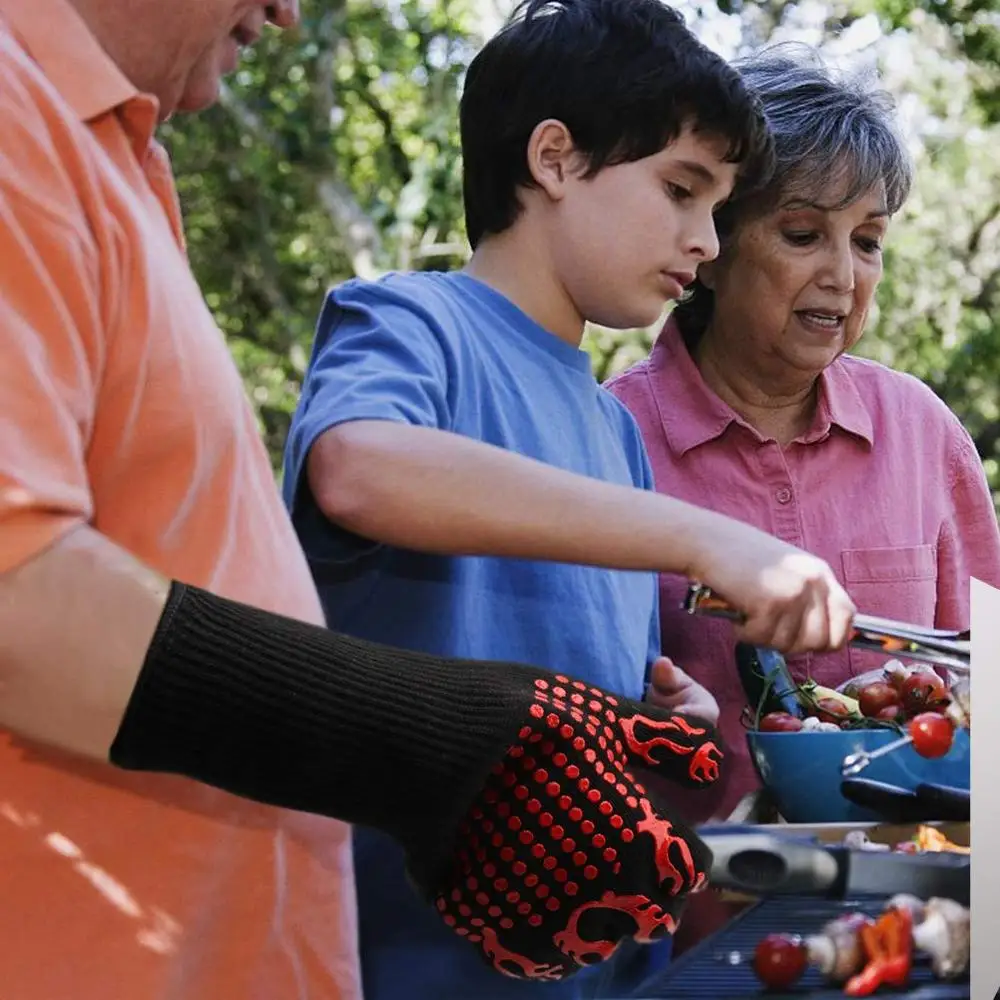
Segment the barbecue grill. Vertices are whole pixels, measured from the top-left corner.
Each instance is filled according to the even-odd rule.
[[[814,1000],[846,1000],[842,988],[828,984],[816,970],[808,971],[796,986],[786,991],[766,990],[757,979],[751,963],[755,947],[767,934],[787,932],[805,935],[818,932],[826,923],[847,912],[864,912],[874,916],[881,912],[890,896],[866,896],[837,900],[787,896],[779,896],[763,900],[735,918],[721,931],[697,945],[679,958],[665,971],[651,977],[633,996],[645,1000],[800,1000],[806,996]],[[957,982],[941,982],[934,978],[929,963],[918,958],[913,967],[908,987],[902,990],[882,988],[872,997],[876,1000],[971,1000],[969,977]],[[733,964],[733,958],[743,958],[739,964]]]

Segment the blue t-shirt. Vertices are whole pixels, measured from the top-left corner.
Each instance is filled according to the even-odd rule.
[[[328,522],[315,505],[304,472],[309,449],[325,430],[348,421],[378,420],[446,430],[604,481],[653,489],[653,477],[637,425],[625,407],[595,382],[587,354],[547,332],[502,295],[464,273],[393,274],[375,282],[350,281],[330,294],[320,318],[311,360],[286,447],[284,491],[332,629],[362,638],[443,656],[519,661],[561,671],[632,698],[643,696],[648,665],[660,651],[656,575],[506,558],[437,556],[409,551],[363,539]],[[522,983],[488,969],[471,945],[454,935],[406,882],[402,853],[391,840],[371,830],[356,831],[355,850],[365,1000],[503,1000],[542,996],[555,1000],[626,995],[626,985],[666,960],[669,941],[651,948],[624,948],[622,957],[559,984]]]

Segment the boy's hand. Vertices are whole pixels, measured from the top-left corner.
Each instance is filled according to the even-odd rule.
[[[701,720],[618,697],[566,677],[540,673],[529,684],[520,730],[505,756],[495,767],[461,823],[450,871],[432,887],[436,907],[446,924],[476,947],[497,971],[518,979],[558,980],[611,957],[625,938],[647,943],[675,931],[687,896],[705,888],[712,855],[704,843],[675,815],[663,791],[640,784],[631,768],[641,767],[692,787],[716,781],[722,756],[713,728]]]
[[[692,715],[704,720],[714,726],[718,723],[720,712],[718,704],[711,693],[677,666],[668,657],[659,657],[651,667],[650,684],[645,697],[646,702],[674,713],[685,715]]]
[[[809,651],[840,650],[848,641],[856,608],[826,562],[754,528],[731,521],[734,530],[714,533],[703,546],[707,551],[693,568],[692,577],[711,588],[746,615],[746,621],[737,628],[737,640],[793,655]]]

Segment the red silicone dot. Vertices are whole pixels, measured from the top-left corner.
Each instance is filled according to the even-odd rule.
[[[539,822],[542,827],[546,827],[550,826],[553,822],[553,818],[552,813],[542,813],[539,817]]]
[[[598,874],[598,871],[596,867],[592,865],[590,865],[585,868],[583,873],[585,878],[592,880],[596,878]]]
[[[506,878],[500,878],[495,880],[494,884],[494,888],[499,892],[505,892],[507,889],[509,884]]]
[[[595,826],[593,822],[589,820],[585,820],[581,825],[581,830],[585,835],[589,835],[593,833],[595,829]]]
[[[608,784],[613,785],[616,783],[616,778],[615,774],[611,771],[607,771],[604,775],[604,779]]]
[[[520,842],[526,845],[529,844],[533,841],[534,837],[530,830],[523,830],[519,836]]]
[[[604,736],[600,736],[598,740],[598,745],[601,750],[606,750],[608,745],[606,740]]]
[[[628,795],[628,788],[624,784],[619,782],[616,786],[616,789],[620,795]]]
[[[582,810],[578,807],[573,807],[575,808],[571,809],[568,815],[570,820],[574,822],[580,822],[583,816]]]
[[[532,849],[532,853],[534,857],[538,858],[542,858],[545,853],[545,849],[543,845],[539,844],[535,844]]]
[[[579,890],[578,884],[573,882],[567,882],[564,888],[564,892],[568,895],[572,896],[577,894]]]
[[[603,816],[610,816],[613,811],[613,807],[611,803],[606,801],[600,803],[599,810]]]
[[[511,808],[509,803],[501,803],[497,806],[496,811],[498,816],[505,818],[510,815]]]
[[[568,779],[574,780],[579,777],[580,773],[579,767],[575,765],[571,765],[566,768],[565,773]]]
[[[522,826],[522,822],[520,818],[516,816],[512,816],[508,821],[508,826],[510,830],[515,831],[519,830]]]
[[[473,877],[471,877],[466,880],[466,884],[467,888],[471,891],[475,891],[478,887],[478,881]]]
[[[600,761],[596,761],[596,753],[595,758],[594,766],[595,770],[598,775],[603,775],[605,772],[605,765]]]
[[[565,698],[567,695],[566,689],[560,686],[553,689],[553,693],[560,698]]]
[[[567,763],[567,756],[563,753],[556,753],[552,759],[555,766],[560,768],[564,767]]]
[[[570,679],[566,676],[561,674],[556,674],[555,677],[556,682],[563,685],[567,685],[570,683]]]
[[[574,704],[581,705],[583,704],[585,700],[583,696],[579,694],[575,693],[571,695],[571,700]]]
[[[518,861],[513,866],[512,870],[515,876],[519,877],[524,875],[527,871],[527,867],[525,863]]]
[[[503,836],[499,833],[497,833],[492,836],[491,841],[492,845],[498,848],[502,846],[503,840]]]
[[[543,679],[536,679],[534,683],[536,687],[540,690],[548,690],[549,686],[548,682]]]
[[[538,769],[534,774],[534,779],[536,782],[541,784],[546,782],[548,779],[548,772],[543,769]]]
[[[532,908],[530,903],[524,902],[526,903],[521,903],[518,907],[518,913],[521,915],[526,915],[530,913]]]
[[[460,928],[456,928],[456,933],[461,936],[467,936],[469,933],[468,929],[463,927],[458,927]]]
[[[552,837],[557,840],[561,839],[564,835],[564,829],[561,825],[556,825],[552,827],[550,832]]]
[[[547,725],[551,728],[559,728],[561,721],[559,716],[551,712],[546,718]]]
[[[460,914],[465,917],[469,917],[471,914],[471,910],[469,906],[465,904],[461,904],[458,909]]]
[[[596,803],[601,799],[600,791],[597,789],[592,789],[587,793],[587,797],[591,802]]]
[[[481,892],[476,895],[476,901],[479,905],[484,906],[489,905],[489,896],[486,894]]]
[[[616,740],[614,746],[616,753],[620,754],[624,753],[622,744],[620,740]]]
[[[539,899],[543,899],[549,896],[550,892],[549,887],[543,884],[539,884],[536,889],[536,895]]]
[[[562,850],[568,853],[570,853],[574,851],[576,847],[576,842],[571,838],[567,838],[561,845]]]
[[[506,898],[507,901],[512,904],[516,904],[520,899],[520,895],[517,891],[512,891],[507,893]]]
[[[444,916],[443,921],[450,927],[455,927],[457,921],[455,917],[449,914],[449,915]]]
[[[574,854],[572,859],[574,864],[578,866],[582,865],[586,862],[587,858],[585,853],[581,852],[578,852]]]
[[[605,847],[606,843],[606,837],[602,834],[596,834],[593,838],[592,842],[595,847],[599,849]]]
[[[615,849],[611,848],[607,848],[603,853],[603,859],[609,862],[613,862],[617,858],[617,853]]]
[[[621,871],[622,866],[620,862],[616,862],[612,870],[614,875],[618,875]]]
[[[622,832],[622,840],[627,843],[633,842],[635,836],[634,831],[626,828]]]
[[[578,681],[574,681],[572,686],[576,689],[580,691],[586,691],[586,685],[582,682]]]
[[[575,750],[579,751],[583,751],[586,747],[586,740],[582,737],[576,737],[574,740],[572,745]]]
[[[525,885],[528,887],[533,887],[537,885],[539,881],[539,877],[533,874],[525,877]]]
[[[547,902],[546,906],[550,911],[554,911],[559,909],[560,903],[556,897],[551,897]]]
[[[489,907],[488,911],[488,915],[494,918],[497,918],[501,916],[502,912],[501,908],[495,905]]]
[[[511,929],[513,926],[513,921],[509,918],[503,918],[500,922],[501,928],[506,929]]]
[[[551,856],[548,856],[543,863],[546,870],[551,870],[558,864],[555,858]]]
[[[559,794],[560,790],[560,785],[556,782],[550,782],[546,787],[547,794],[554,797]]]
[[[609,819],[610,824],[614,829],[619,830],[623,827],[624,821],[622,817],[618,815],[614,815]]]
[[[565,882],[568,878],[568,872],[564,869],[558,869],[554,874],[555,880],[559,882]]]
[[[524,770],[529,771],[534,769],[536,765],[536,760],[532,757],[529,756],[524,758],[521,765]]]
[[[572,800],[569,796],[565,795],[558,800],[559,807],[564,810],[568,810],[572,804]]]
[[[578,783],[579,791],[586,791],[590,786],[589,779],[585,778],[581,778]]]
[[[513,860],[514,856],[514,850],[510,847],[504,847],[501,852],[501,856],[502,860],[509,863]]]
[[[596,727],[591,724],[586,724],[585,728],[588,734],[593,737],[596,737],[597,735]]]
[[[517,777],[514,773],[510,772],[506,772],[503,776],[503,784],[508,787],[513,786],[517,781]]]
[[[545,711],[541,704],[531,704],[529,711],[530,715],[536,719],[540,719],[544,717]]]
[[[515,790],[515,795],[519,800],[523,801],[529,797],[530,793],[527,787],[520,784]]]
[[[528,921],[531,926],[536,927],[540,926],[542,924],[543,920],[541,916],[537,914],[533,914]]]
[[[481,918],[473,918],[470,922],[474,927],[481,928],[485,926],[485,921]],[[497,914],[499,916],[499,910]]]
[[[571,718],[577,723],[583,723],[583,715],[579,710],[574,708],[570,712]]]
[[[532,814],[536,814],[540,811],[541,807],[540,801],[536,799],[531,799],[526,805],[526,810]]]
[[[572,737],[574,731],[572,726],[568,724],[563,724],[560,729],[560,736],[564,739],[568,739]]]
[[[542,734],[537,732],[532,734],[529,738],[528,743],[536,743],[540,742],[543,738]]]
[[[645,795],[646,793],[645,787],[633,781],[635,789],[639,795]]]
[[[520,758],[524,753],[524,748],[518,745],[511,748],[507,754],[512,758]],[[530,729],[519,738],[526,738],[526,736],[530,734]]]

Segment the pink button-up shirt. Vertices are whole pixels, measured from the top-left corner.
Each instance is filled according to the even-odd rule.
[[[706,386],[672,319],[666,325],[648,358],[605,384],[631,411],[641,427],[659,491],[747,522],[827,560],[861,612],[937,628],[969,628],[970,576],[1000,588],[1000,530],[985,475],[971,438],[951,411],[919,379],[852,356],[842,356],[821,375],[818,411],[810,431],[786,447],[763,437]],[[728,747],[726,779],[684,801],[692,821],[728,815],[742,796],[759,785],[749,757],[740,717],[745,701],[735,667],[735,645],[730,623],[686,615],[680,608],[688,581],[665,574],[660,587],[663,652],[712,691],[721,706],[721,731]],[[859,673],[879,667],[885,658],[852,649],[790,660],[793,676],[833,687]]]

